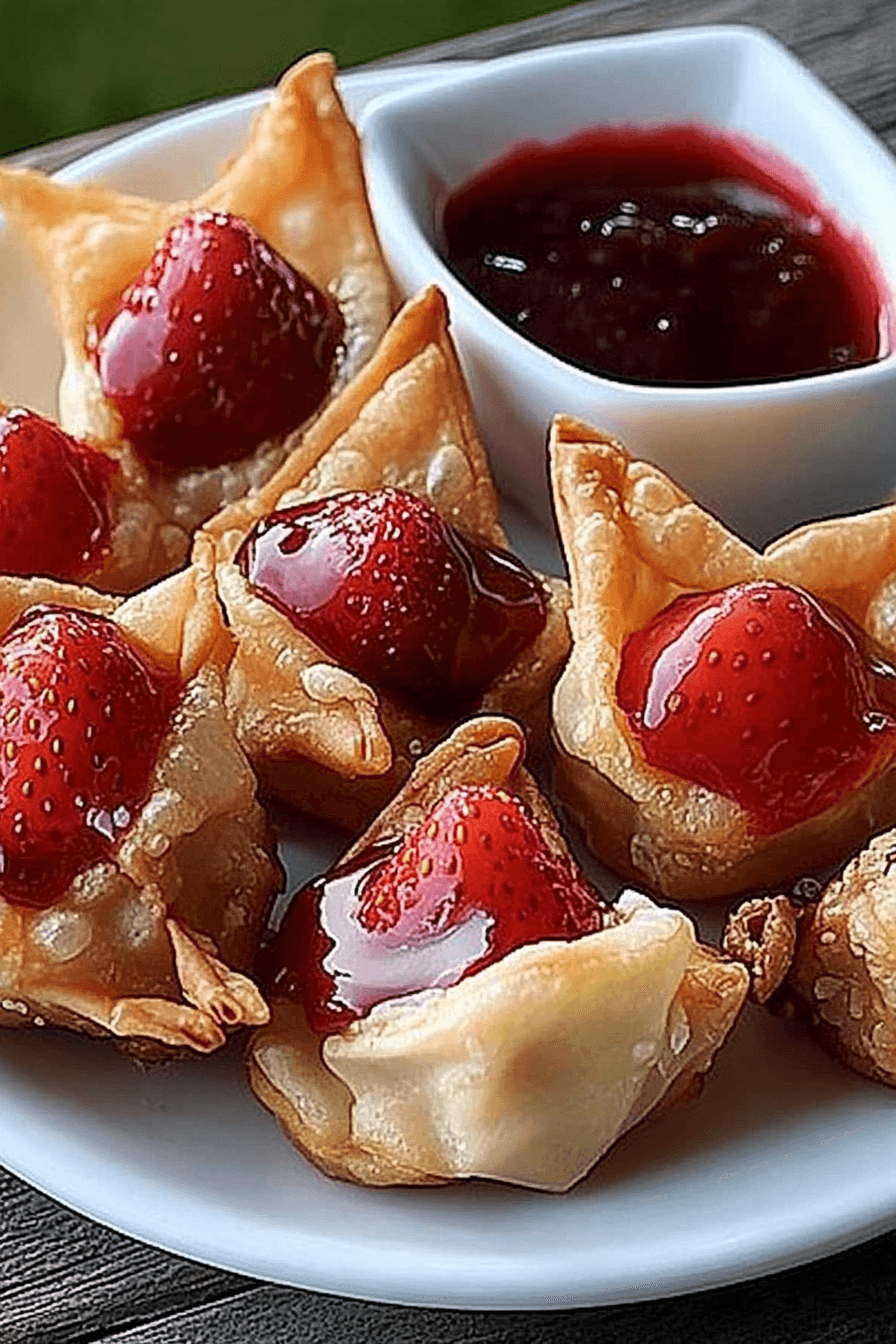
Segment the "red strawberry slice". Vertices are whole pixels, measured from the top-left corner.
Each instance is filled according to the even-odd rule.
[[[774,834],[824,810],[893,756],[896,740],[896,671],[842,611],[801,590],[771,582],[754,582],[711,593],[681,596],[625,642],[617,685],[617,698],[649,764],[729,797],[750,813],[757,831]]]
[[[491,786],[455,787],[403,841],[381,843],[297,895],[273,949],[270,978],[275,992],[301,995],[312,1030],[325,1035],[366,1014],[377,1003],[428,988],[447,987],[497,961],[520,946],[550,939],[570,941],[602,929],[607,906],[569,860],[548,848],[531,813],[517,797]]]
[[[268,244],[244,220],[223,212],[199,211],[185,217],[165,235],[148,266],[123,295],[116,310],[93,339],[93,354],[104,391],[122,416],[124,436],[148,459],[167,470],[212,466],[248,456],[262,443],[298,427],[322,403],[329,389],[336,352],[342,337],[342,322],[336,306]]]
[[[428,502],[406,491],[388,488],[374,492],[351,492],[275,513],[258,524],[237,555],[241,570],[254,587],[338,663],[376,687],[406,695],[436,715],[450,715],[459,701],[471,699],[489,685],[540,632],[547,616],[543,586],[513,555],[472,541],[442,519]]]
[[[180,691],[178,679],[149,665],[107,617],[76,609],[45,605],[29,610],[7,633],[0,644],[0,894],[12,904],[45,908],[59,899],[77,874],[110,854],[145,797],[152,768]]]
[[[110,486],[116,467],[103,453],[71,437],[50,421],[24,408],[10,408],[0,415],[0,572],[22,575],[39,574],[62,579],[79,579],[98,566],[109,546],[111,531]]]

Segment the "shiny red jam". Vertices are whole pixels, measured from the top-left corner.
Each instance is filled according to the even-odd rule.
[[[771,582],[754,582],[718,591],[680,596],[624,643],[617,685],[617,700],[649,764],[732,799],[749,813],[757,832],[776,833],[823,811],[890,762],[896,751],[896,668],[862,631],[838,608],[799,589]]]
[[[448,793],[408,835],[384,839],[298,893],[267,956],[266,979],[272,994],[301,999],[311,1029],[324,1035],[366,1015],[376,1004],[427,989],[448,987],[499,960],[518,947],[548,939],[570,941],[601,930],[609,907],[575,869],[570,859],[546,846],[532,813],[518,798],[492,786],[459,786]]]
[[[320,405],[329,391],[344,333],[342,317],[335,302],[266,242],[246,220],[223,211],[196,210],[174,225],[160,242],[149,264],[121,296],[112,312],[88,333],[88,345],[104,392],[121,416],[123,436],[155,467],[169,472],[216,466],[252,455],[262,443],[298,428]]]
[[[11,904],[44,909],[62,898],[74,878],[96,863],[107,860],[130,826],[146,797],[159,749],[183,689],[179,678],[149,663],[110,618],[87,610],[50,605],[31,608],[12,625],[0,641],[0,898]]]
[[[95,448],[63,432],[55,423],[25,408],[15,407],[0,413],[0,572],[28,576],[39,574],[66,580],[79,580],[101,564],[110,549],[112,529],[112,482],[118,469],[114,461]]]
[[[263,519],[244,542],[236,558],[242,573],[257,591],[334,660],[376,688],[393,692],[437,716],[449,716],[484,690],[544,628],[547,604],[542,584],[512,554],[468,538],[440,517],[428,502],[405,491],[390,488],[374,492],[351,492],[279,511]]]
[[[873,362],[887,353],[889,319],[877,266],[865,242],[823,207],[797,169],[745,138],[688,124],[649,129],[626,126],[593,130],[556,145],[524,144],[454,193],[446,203],[443,226],[447,262],[487,306],[536,343],[587,370],[624,381],[663,384],[749,383],[829,372]]]

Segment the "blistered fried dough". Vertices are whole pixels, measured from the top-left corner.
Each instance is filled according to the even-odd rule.
[[[746,966],[750,975],[750,999],[760,1005],[768,1002],[781,986],[791,966],[796,945],[799,916],[799,910],[787,896],[760,896],[747,900],[730,915],[724,930],[722,945],[726,953]]]
[[[281,881],[265,814],[255,798],[255,776],[234,738],[225,713],[223,669],[231,648],[208,576],[190,569],[123,603],[85,589],[49,581],[0,578],[0,633],[34,603],[55,603],[88,609],[112,618],[135,646],[157,665],[179,674],[186,687],[160,748],[143,806],[108,858],[78,875],[60,900],[45,910],[0,901],[0,1024],[52,1024],[125,1038],[130,1051],[151,1056],[163,1047],[209,1051],[221,1045],[231,1027],[264,1023],[269,1015],[260,994],[244,971],[251,966],[263,917]]]
[[[573,650],[553,697],[554,731],[558,749],[557,788],[566,806],[583,828],[594,851],[620,872],[672,897],[697,898],[772,886],[835,861],[896,819],[896,770],[892,766],[849,793],[827,810],[783,832],[757,836],[747,813],[729,799],[650,766],[630,733],[615,696],[623,643],[681,593],[712,590],[751,580],[772,579],[799,586],[833,602],[886,646],[896,649],[896,591],[887,580],[896,563],[896,506],[806,526],[776,541],[760,553],[730,532],[652,465],[632,459],[619,442],[579,422],[559,416],[551,432],[552,479],[559,526],[571,574]]]
[[[228,211],[247,220],[280,254],[338,301],[345,327],[345,355],[333,388],[334,392],[370,357],[387,325],[393,306],[391,282],[381,257],[366,199],[356,134],[345,114],[334,86],[335,66],[331,56],[317,53],[290,69],[255,119],[245,144],[212,186],[193,201],[172,204],[125,196],[102,186],[60,184],[28,170],[0,169],[0,207],[22,234],[40,266],[63,344],[65,364],[59,395],[62,426],[71,433],[120,447],[121,418],[105,396],[87,348],[88,324],[108,310],[149,261],[158,240],[188,212],[203,209]],[[289,438],[265,442],[247,460],[152,479],[145,487],[166,524],[179,530],[179,550],[172,563],[161,553],[142,578],[144,582],[185,559],[192,530],[218,507],[268,478],[293,446]]]
[[[854,1070],[892,1086],[896,1085],[896,860],[896,832],[890,831],[875,837],[824,890],[818,902],[806,910],[800,923],[795,956],[779,1002],[811,1021],[815,1033],[827,1047]]]
[[[500,546],[506,541],[498,520],[497,495],[479,435],[470,398],[449,331],[447,304],[441,291],[431,286],[406,303],[392,322],[375,355],[293,447],[289,457],[270,480],[223,509],[207,522],[203,530],[215,540],[219,556],[232,558],[249,528],[273,509],[347,490],[399,486],[429,498],[447,519],[473,536]]]
[[[694,1091],[739,1014],[747,991],[747,972],[697,944],[688,918],[630,891],[623,896],[600,932],[572,942],[551,941],[525,946],[455,985],[385,1002],[343,1031],[321,1040],[309,1030],[300,1005],[285,998],[273,999],[271,1023],[253,1036],[249,1064],[252,1086],[298,1148],[331,1175],[372,1185],[439,1183],[456,1178],[482,1176],[550,1190],[564,1190],[580,1179],[620,1136],[659,1105]],[[468,721],[420,762],[406,786],[349,854],[355,856],[380,837],[409,833],[455,785],[490,784],[515,792],[531,810],[548,845],[561,852],[565,848],[552,814],[523,766],[524,744],[519,726],[505,719],[485,716]]]
[[[498,501],[448,328],[445,300],[432,288],[408,303],[396,318],[373,358],[306,434],[273,479],[217,514],[197,537],[193,561],[201,567],[215,566],[218,588],[237,647],[228,674],[227,700],[238,736],[267,787],[297,807],[358,830],[405,780],[422,750],[445,731],[445,727],[373,690],[357,677],[336,666],[278,610],[252,592],[233,560],[238,548],[256,522],[274,510],[349,490],[397,486],[424,497],[447,519],[475,540],[503,547],[507,542],[498,520]],[[545,730],[548,691],[568,648],[566,584],[547,577],[548,617],[544,631],[484,693],[480,708],[516,716],[537,732]]]

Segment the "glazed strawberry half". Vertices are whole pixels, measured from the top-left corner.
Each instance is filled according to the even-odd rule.
[[[149,664],[110,619],[86,610],[47,605],[28,610],[0,640],[0,858],[0,895],[11,904],[46,907],[60,899],[75,876],[108,855],[127,830],[146,795],[152,769],[181,691],[179,679]]]
[[[123,435],[151,463],[170,471],[219,465],[252,455],[261,444],[300,426],[327,396],[344,327],[336,305],[277,252],[243,219],[226,212],[202,210],[189,214],[165,234],[148,266],[122,296],[115,310],[88,338],[103,390],[121,415]]]
[[[547,846],[534,817],[518,797],[495,785],[457,786],[406,836],[382,840],[298,893],[268,955],[268,979],[272,993],[302,999],[311,1030],[325,1036],[362,1017],[380,1002],[430,988],[446,988],[501,959],[518,947],[547,940],[571,941],[601,930],[609,907],[576,870],[570,858]]]
[[[39,574],[62,579],[80,579],[98,566],[109,549],[111,533],[111,483],[117,466],[98,450],[71,437],[52,422],[27,409],[15,407],[0,412],[0,572],[27,576]]]
[[[649,764],[732,799],[750,814],[757,832],[772,834],[822,812],[876,771],[896,751],[896,667],[850,619],[831,604],[797,588],[774,582],[751,582],[714,592],[680,596],[625,642],[617,684],[617,699]]]
[[[544,587],[520,561],[506,551],[466,538],[425,500],[401,489],[386,488],[373,492],[354,491],[275,512],[259,522],[240,549],[236,560],[247,581],[329,656],[374,687],[397,694],[438,717],[447,716],[482,692],[544,628],[547,608]]]

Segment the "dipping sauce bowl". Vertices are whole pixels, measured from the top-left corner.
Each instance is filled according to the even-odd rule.
[[[896,356],[893,335],[896,294],[896,162],[865,126],[779,44],[755,29],[709,26],[562,46],[496,60],[427,87],[384,96],[369,106],[360,123],[373,212],[387,259],[406,294],[434,281],[448,293],[453,325],[500,488],[545,523],[552,517],[545,467],[545,438],[552,415],[565,411],[619,436],[634,454],[656,462],[725,522],[754,543],[762,543],[803,521],[860,510],[882,502],[896,486]],[[542,347],[490,310],[446,264],[443,216],[447,198],[479,174],[527,142],[558,145],[584,133],[625,128],[695,127],[756,148],[757,162],[781,165],[791,187],[817,203],[819,215],[834,222],[872,274],[880,293],[880,357],[865,365],[763,381],[707,386],[627,381],[589,371]]]

